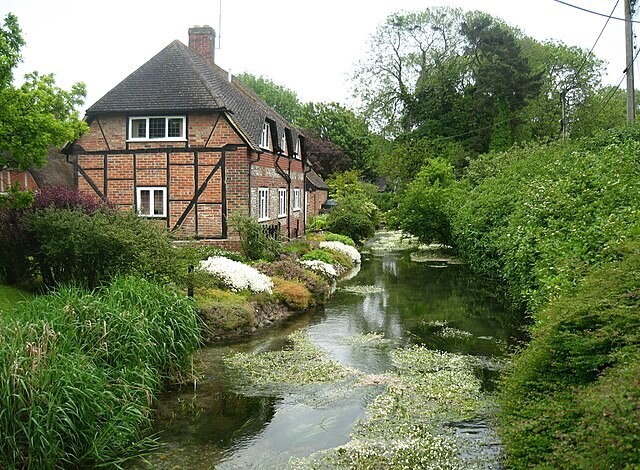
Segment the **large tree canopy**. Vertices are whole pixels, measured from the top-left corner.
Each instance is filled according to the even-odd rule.
[[[7,167],[22,169],[45,163],[47,150],[50,146],[60,146],[79,137],[86,129],[86,124],[79,118],[76,107],[82,104],[86,95],[85,85],[81,83],[74,85],[70,91],[66,91],[56,86],[53,75],[40,75],[36,71],[27,75],[23,84],[17,88],[13,83],[13,71],[21,59],[20,49],[25,44],[16,17],[8,13],[0,30],[0,168]]]
[[[538,42],[500,20],[482,12],[465,12],[461,10],[441,7],[417,12],[391,14],[372,36],[369,54],[359,65],[355,78],[355,92],[372,127],[390,138],[410,142],[426,139],[448,139],[463,144],[471,156],[491,150],[504,150],[517,142],[558,137],[564,108],[566,131],[578,131],[580,124],[581,108],[596,94],[602,63],[581,49],[551,42]]]

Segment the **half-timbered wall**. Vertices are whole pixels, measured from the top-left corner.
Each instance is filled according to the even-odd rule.
[[[167,208],[166,217],[153,218],[179,236],[186,238],[194,236],[201,239],[234,239],[225,216],[239,210],[246,212],[256,207],[257,187],[267,185],[275,194],[269,198],[275,206],[271,212],[275,216],[268,223],[280,222],[283,235],[294,237],[304,233],[304,191],[302,161],[266,153],[259,155],[251,150],[224,115],[205,113],[188,114],[186,122],[187,142],[127,142],[128,115],[101,116],[90,123],[90,131],[75,142],[71,158],[76,164],[77,189],[86,192],[91,192],[109,200],[123,210],[136,210],[137,187],[166,188]],[[277,218],[278,188],[286,188],[288,192],[288,217]],[[302,209],[293,210],[294,188],[300,189]]]

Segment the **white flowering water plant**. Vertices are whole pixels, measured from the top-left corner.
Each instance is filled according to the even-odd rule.
[[[259,293],[264,292],[272,294],[273,282],[269,277],[261,273],[254,268],[243,263],[231,260],[221,256],[213,256],[201,261],[199,267],[200,269],[212,274],[228,288],[234,292],[238,292],[244,290],[249,290],[254,293]]]
[[[332,279],[336,278],[338,276],[338,272],[336,271],[335,267],[330,264],[324,262],[320,260],[303,260],[299,262],[306,268]]]
[[[333,250],[344,254],[348,256],[355,265],[361,263],[361,256],[359,252],[356,248],[337,241],[324,241],[320,243],[320,247],[323,248]]]

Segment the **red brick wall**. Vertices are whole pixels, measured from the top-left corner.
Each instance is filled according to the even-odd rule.
[[[307,191],[307,210],[309,216],[316,216],[320,214],[322,208],[322,204],[324,204],[328,198],[328,191],[326,190]]]
[[[236,211],[250,212],[257,213],[257,188],[265,185],[275,192],[271,203],[276,205],[270,213],[274,216],[268,223],[282,222],[282,234],[288,237],[287,217],[278,219],[278,188],[289,188],[286,179],[275,170],[276,156],[263,153],[249,176],[251,162],[258,159],[258,154],[249,150],[226,116],[208,113],[195,113],[187,116],[187,142],[126,142],[128,119],[125,115],[101,117],[92,121],[89,132],[78,139],[75,143],[88,151],[106,152],[104,155],[78,154],[77,160],[95,186],[110,200],[123,210],[129,210],[135,206],[137,186],[167,187],[168,213],[166,218],[156,221],[176,230],[177,235],[182,237],[219,238],[223,236],[223,193],[226,185],[226,201],[228,217]],[[288,204],[292,238],[298,226],[298,236],[304,232],[304,210],[293,210],[293,188],[301,189],[301,205],[304,204],[303,170],[301,161],[283,157],[278,160],[279,168],[292,176]],[[182,217],[196,194],[222,157],[220,149],[226,145],[239,145],[238,149],[225,152],[225,164],[210,177],[206,188],[186,216]],[[221,245],[238,248],[237,235],[228,227],[228,239]],[[88,181],[80,174],[77,182],[79,189],[86,192],[94,192]],[[148,152],[158,146],[175,149],[168,152]],[[206,147],[212,148],[211,152],[195,151],[188,149]],[[182,223],[176,229],[176,223],[182,218]]]
[[[29,171],[7,170],[0,170],[0,192],[6,192],[11,185],[18,183],[21,190],[35,190],[39,188],[33,177]]]

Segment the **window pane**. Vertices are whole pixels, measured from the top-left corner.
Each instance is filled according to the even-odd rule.
[[[163,191],[159,190],[155,190],[157,191],[154,191],[154,215],[162,215],[164,212],[163,203],[164,205]]]
[[[168,137],[179,137],[177,138],[183,137],[183,133],[182,129],[183,125],[183,118],[174,118],[168,120]]]
[[[150,190],[140,190],[140,199],[138,203],[138,209],[140,214],[145,215],[150,215]]]
[[[166,120],[165,118],[149,118],[149,139],[165,138],[166,134],[165,130]]]
[[[131,138],[146,138],[146,119],[131,119]]]

